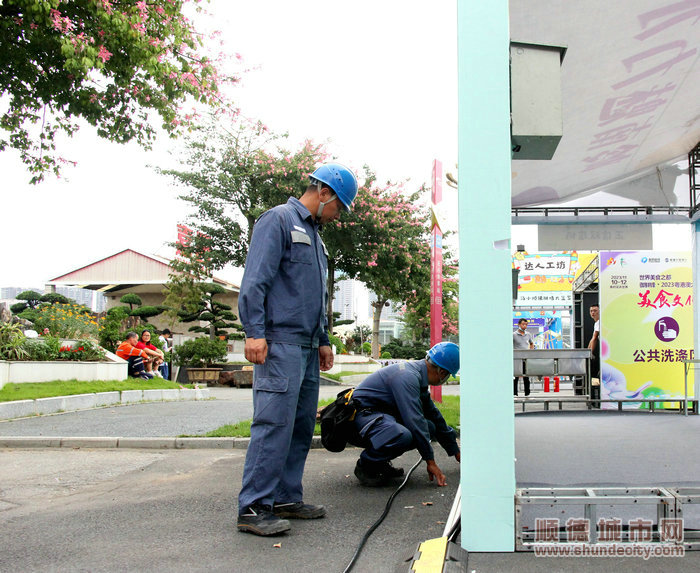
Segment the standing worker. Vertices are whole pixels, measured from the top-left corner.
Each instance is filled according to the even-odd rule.
[[[254,364],[253,404],[254,413],[239,499],[238,529],[260,535],[275,535],[291,529],[287,518],[315,519],[325,516],[325,507],[303,503],[302,475],[314,430],[319,388],[319,369],[325,371],[333,367],[333,355],[327,331],[327,251],[318,233],[320,225],[339,218],[341,209],[349,212],[358,189],[355,175],[347,168],[334,162],[320,166],[310,177],[311,183],[300,199],[293,198],[261,215],[254,227],[239,295],[239,313],[246,335],[245,358]]]
[[[599,341],[600,333],[600,308],[598,304],[594,303],[589,308],[589,313],[594,322],[593,333],[587,348],[591,350],[591,369],[592,377],[600,379],[600,345]]]
[[[513,349],[515,350],[534,349],[533,337],[527,330],[528,319],[522,318],[518,322],[518,329],[513,334]],[[524,395],[527,397],[530,393],[530,380],[528,376],[523,376],[524,388]],[[514,376],[514,396],[518,396],[518,376]]]
[[[445,476],[434,460],[434,453],[430,441],[434,437],[446,451],[449,456],[454,456],[460,462],[460,451],[455,431],[447,425],[442,415],[432,401],[429,391],[429,385],[441,385],[452,375],[456,376],[459,369],[459,347],[452,342],[441,342],[432,347],[424,360],[403,362],[385,367],[370,375],[356,387],[351,397],[357,410],[354,422],[355,429],[359,435],[359,445],[365,448],[357,462],[354,473],[362,485],[373,487],[385,485],[390,479],[403,477],[404,469],[393,467],[391,460],[412,449],[417,449],[427,464],[427,470],[430,481],[435,480],[438,486],[446,485]]]

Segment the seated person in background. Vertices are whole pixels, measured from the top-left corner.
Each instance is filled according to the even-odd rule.
[[[164,361],[164,353],[151,343],[151,332],[148,330],[143,330],[140,339],[135,347],[144,351],[151,360],[146,365],[146,371],[162,378],[162,376],[158,369],[158,368]]]
[[[159,339],[162,345],[163,352],[167,352],[171,349],[170,342],[172,338],[172,334],[170,330],[166,328],[161,333]]]
[[[170,330],[166,328],[161,333],[159,337],[162,347],[163,352],[166,353],[170,351],[171,349],[172,334]],[[170,375],[169,364],[168,360],[165,360],[159,367],[161,373],[164,379],[169,379]]]
[[[153,376],[146,373],[144,364],[150,362],[150,358],[144,350],[137,348],[138,340],[138,335],[134,332],[128,332],[124,341],[119,346],[116,351],[116,355],[128,362],[128,376],[145,379],[151,379]]]

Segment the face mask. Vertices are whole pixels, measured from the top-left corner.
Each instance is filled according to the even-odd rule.
[[[439,385],[442,385],[446,383],[450,376],[451,375],[449,371],[447,371],[444,377],[440,380]]]

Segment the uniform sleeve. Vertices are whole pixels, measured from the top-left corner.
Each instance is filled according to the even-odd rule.
[[[428,394],[423,399],[423,409],[426,419],[430,420],[436,427],[435,436],[438,442],[443,448],[449,456],[453,456],[459,452],[459,446],[457,442],[455,430],[448,425],[441,413]]]
[[[324,299],[323,310],[323,325],[322,330],[319,336],[319,346],[330,346],[330,341],[328,333],[329,329],[328,319],[328,315],[326,311],[328,307],[328,301],[329,295],[327,285],[326,287],[323,299]],[[317,240],[321,242],[326,257],[328,257],[328,253],[324,243],[319,234],[317,232]]]
[[[430,441],[429,428],[422,407],[420,395],[420,382],[414,373],[407,369],[401,371],[389,384],[398,411],[401,417],[403,424],[413,435],[417,448],[423,459],[428,460],[434,459],[434,453]]]
[[[242,279],[238,306],[240,319],[247,337],[258,338],[265,338],[265,301],[271,285],[278,271],[285,247],[284,225],[279,214],[275,211],[268,211],[261,216],[254,226],[253,232],[246,261],[244,274]]]

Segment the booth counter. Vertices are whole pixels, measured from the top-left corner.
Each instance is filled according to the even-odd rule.
[[[577,394],[591,395],[591,377],[590,372],[591,350],[587,349],[534,349],[532,350],[513,350],[514,366],[514,376],[568,376],[574,378],[574,388]]]

